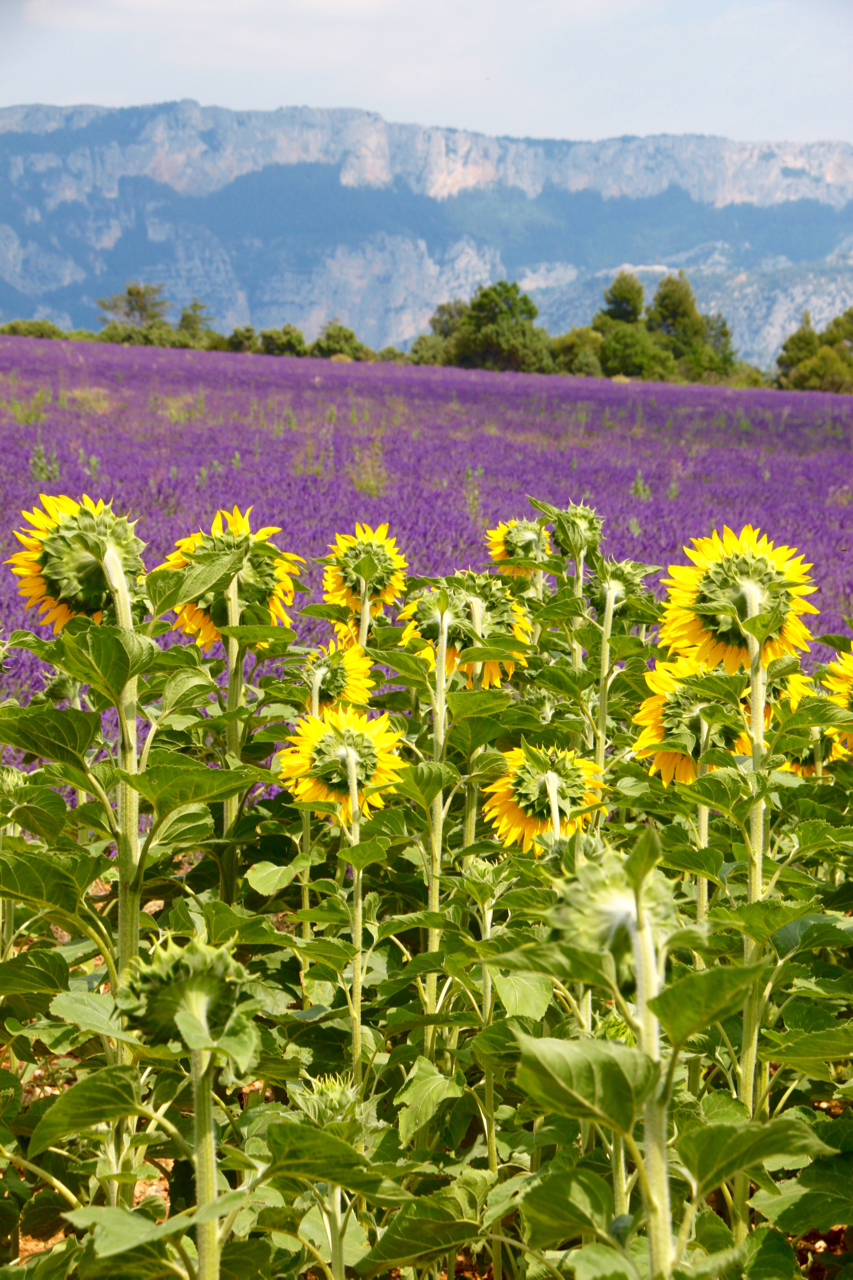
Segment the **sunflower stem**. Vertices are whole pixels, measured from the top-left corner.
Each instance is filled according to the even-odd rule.
[[[213,1117],[213,1083],[214,1061],[209,1051],[195,1050],[191,1054],[193,1094],[196,1202],[198,1209],[215,1202],[217,1198],[216,1132]],[[196,1226],[196,1238],[198,1255],[197,1280],[219,1280],[220,1271],[219,1256],[218,1219],[213,1218]]]
[[[579,599],[583,596],[583,592],[585,565],[585,553],[583,549],[575,558],[575,571],[573,588],[574,596]],[[582,648],[578,641],[572,637],[572,665],[574,670],[580,671],[583,665]],[[571,618],[571,628],[573,633],[577,628],[581,619],[576,618]]]
[[[602,623],[599,690],[598,729],[596,744],[595,761],[602,772],[604,768],[607,740],[606,736],[610,658],[610,642],[616,593],[616,585],[611,582],[606,585],[604,617]]]
[[[668,1099],[664,1091],[656,1089],[647,1100],[644,1110],[645,1165],[647,1186],[647,1216],[651,1274],[667,1280],[671,1277],[673,1248],[667,1150],[667,1111]],[[634,954],[636,971],[636,1001],[640,1048],[655,1062],[661,1061],[659,1023],[648,1003],[659,993],[659,973],[651,922],[645,918],[643,907],[643,885],[636,892],[636,923],[629,928]]]
[[[463,821],[463,847],[466,848],[475,842],[476,836],[479,790],[475,783],[468,783],[465,789],[465,799]],[[482,640],[483,628],[483,602],[476,597],[470,597],[469,602],[473,630],[478,638]],[[479,691],[482,685],[483,663],[474,663],[472,673],[472,689]],[[471,754],[468,761],[468,772],[470,773],[473,762],[483,749],[477,746]],[[467,865],[470,859],[465,859],[463,866]]]
[[[449,618],[447,611],[442,614],[439,630],[435,668],[436,690],[433,733],[433,758],[436,763],[441,762],[444,752],[446,709],[446,664]],[[440,902],[441,857],[443,841],[443,791],[439,790],[431,805],[430,838],[430,860],[428,886],[428,911],[438,913]],[[437,989],[437,973],[427,973],[426,978],[426,994],[427,1014],[436,1013]],[[428,934],[428,952],[437,952],[440,944],[440,929],[430,927]],[[430,1026],[425,1033],[426,1056],[431,1060],[434,1056],[435,1028]]]
[[[312,678],[311,693],[311,715],[317,719],[319,716],[319,696],[321,683],[325,672],[322,665],[319,661]]]
[[[561,835],[561,817],[558,792],[559,780],[557,776],[551,769],[544,774],[544,779],[549,799],[550,807],[552,833],[555,839],[559,839]]]
[[[751,1117],[755,1110],[755,1081],[760,1023],[759,1014],[760,993],[754,988],[748,992],[744,1004],[742,1044],[739,1066],[738,1095]],[[766,692],[765,672],[762,662],[762,645],[756,637],[746,634],[750,661],[750,732],[753,774],[758,774],[762,767]],[[760,902],[763,894],[764,800],[756,799],[750,812],[750,839],[748,885],[748,903]],[[733,1232],[736,1244],[744,1243],[750,1228],[749,1191],[749,1177],[741,1172],[734,1179]],[[744,584],[749,619],[757,617],[761,613],[762,598],[758,589],[751,584]],[[756,963],[760,957],[761,945],[744,936],[744,964]]]
[[[370,620],[369,591],[367,579],[361,577],[360,602],[359,633],[359,645],[363,650],[367,644]]]
[[[362,872],[353,865],[353,906],[352,910],[354,955],[352,961],[352,1067],[355,1086],[360,1089],[362,1081],[362,1029],[361,1022],[362,976],[363,907],[362,892]],[[346,746],[346,755],[351,814],[350,837],[351,846],[358,845],[360,836],[360,820],[357,770],[358,760],[353,747]]]
[[[241,726],[236,714],[243,702],[243,655],[238,639],[228,636],[226,645],[228,676],[227,709],[229,717],[226,723],[226,751],[229,756],[240,759]],[[234,900],[236,892],[237,862],[237,847],[232,842],[223,852],[220,870],[220,898],[230,905]],[[228,627],[239,627],[241,618],[238,590],[238,579],[236,574],[226,590]],[[226,798],[223,804],[223,835],[226,839],[233,831],[239,810],[239,795]]]
[[[126,780],[119,783],[119,814],[118,865],[119,871],[118,936],[118,971],[120,981],[124,981],[128,968],[138,952],[139,917],[141,886],[136,882],[139,859],[139,794]],[[122,690],[118,707],[120,727],[119,742],[119,766],[124,773],[132,776],[137,773],[137,680],[135,676],[127,682]],[[134,627],[130,597],[122,560],[113,547],[108,545],[103,562],[104,571],[114,604],[118,626],[132,632]]]
[[[708,879],[702,876],[697,876],[696,880],[697,896],[696,914],[697,924],[705,921],[707,917],[708,905]],[[701,804],[697,806],[697,830],[698,848],[703,849],[708,847],[709,807]],[[706,723],[702,720],[700,738],[700,760],[698,768],[698,777],[707,775],[707,765],[701,761],[701,756],[705,751],[707,747],[709,729]],[[694,966],[697,970],[706,968],[705,963],[701,956],[694,954]]]
[[[300,872],[301,896],[301,908],[304,913],[310,910],[310,864],[311,842],[311,817],[310,810],[304,809],[302,815],[302,853],[307,862],[306,867]],[[311,922],[303,919],[302,928],[303,940],[310,941],[312,935]],[[303,1009],[310,1008],[310,1000],[308,994],[303,992]],[[303,980],[309,966],[309,962],[306,956],[303,960]]]

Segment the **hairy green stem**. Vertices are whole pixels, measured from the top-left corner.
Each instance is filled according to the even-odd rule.
[[[139,862],[139,794],[129,783],[123,779],[119,783],[119,813],[118,861],[119,877],[118,926],[118,969],[120,981],[124,981],[128,968],[138,951],[139,915],[141,887],[136,881]],[[132,676],[122,690],[118,708],[120,728],[119,743],[119,766],[128,776],[137,774],[137,678]],[[104,557],[103,568],[114,603],[118,627],[133,631],[133,619],[129,591],[121,559],[110,545]]]
[[[310,864],[311,842],[311,819],[310,810],[304,809],[302,815],[302,854],[308,863],[299,875],[301,890],[301,908],[304,913],[310,910]],[[310,941],[312,936],[311,922],[306,919],[302,923],[302,936],[304,941]],[[310,1008],[310,999],[307,993],[303,989],[303,1009]],[[303,957],[303,981],[309,966],[308,958]]]
[[[497,1176],[498,1170],[498,1157],[496,1139],[494,1084],[494,1074],[492,1068],[486,1067],[484,1073],[485,1117],[486,1123],[489,1170]],[[490,1025],[492,1013],[492,983],[490,970],[483,964],[482,971],[482,995],[481,1014],[483,1027]],[[502,1280],[502,1246],[500,1241],[493,1240],[491,1246],[493,1280]],[[491,937],[493,910],[490,904],[483,907],[482,922],[483,941],[487,940]],[[500,1234],[500,1222],[493,1233]]]
[[[334,1280],[345,1280],[343,1216],[341,1210],[341,1187],[334,1187],[331,1191],[331,1211],[327,1216],[327,1224],[329,1229],[331,1258],[331,1272]]]
[[[362,1077],[362,1027],[361,1018],[362,984],[363,903],[362,894],[362,872],[353,866],[352,940],[355,951],[352,962],[352,1066],[355,1087],[361,1087]],[[351,813],[351,845],[358,845],[360,836],[360,820],[356,753],[352,747],[347,747],[347,768]]]
[[[602,623],[599,686],[598,729],[596,744],[595,761],[600,770],[604,769],[607,741],[606,735],[609,681],[610,653],[610,640],[612,628],[616,589],[614,583],[608,583],[606,588],[604,616]]]
[[[575,559],[574,596],[579,600],[583,594],[585,560],[585,552],[581,551]],[[572,665],[574,670],[581,671],[583,664],[582,647],[573,635],[572,642]],[[572,618],[572,633],[576,630],[580,622],[579,618]]]
[[[445,612],[440,623],[436,657],[435,677],[436,685],[433,736],[433,759],[440,763],[444,754],[446,719],[446,662],[449,619]],[[432,802],[430,814],[430,859],[428,881],[428,911],[438,912],[440,904],[441,859],[443,842],[443,792],[439,791]],[[437,973],[427,973],[426,978],[426,995],[427,1013],[434,1014],[436,1010],[437,990]],[[428,932],[428,952],[435,952],[440,948],[440,930],[431,926]],[[428,1027],[426,1033],[427,1056],[432,1060],[434,1053],[435,1027]]]
[[[742,1043],[738,1079],[738,1095],[751,1117],[755,1110],[755,1081],[760,1023],[759,1015],[760,993],[753,988],[747,994],[744,1005]],[[753,773],[758,774],[762,768],[766,690],[766,677],[762,662],[762,646],[756,637],[747,634],[750,663],[750,731]],[[756,799],[750,812],[750,840],[748,882],[748,903],[757,903],[763,898],[764,800]],[[744,1243],[750,1227],[749,1178],[744,1172],[735,1177],[733,1203],[734,1207],[733,1234],[737,1244]],[[749,584],[744,587],[747,598],[749,618],[755,618],[761,611],[762,598],[757,588]],[[761,954],[761,945],[744,936],[744,964],[757,963]]]
[[[697,896],[696,913],[697,923],[703,923],[707,918],[708,904],[708,879],[702,876],[697,876],[696,881]],[[709,811],[708,806],[700,804],[697,808],[697,840],[699,849],[708,848]],[[700,740],[700,756],[707,749],[708,735],[708,726],[702,721]],[[705,963],[701,956],[694,955],[694,968],[699,969],[705,969]],[[707,765],[701,762],[701,757],[697,773],[701,777],[707,773]]]
[[[191,1054],[193,1091],[196,1202],[199,1209],[217,1200],[216,1136],[213,1116],[213,1073],[215,1069],[213,1058],[207,1051],[195,1050]],[[220,1255],[217,1218],[213,1218],[196,1226],[196,1238],[198,1254],[197,1280],[219,1280],[220,1268]]]
[[[656,1089],[647,1100],[644,1110],[644,1131],[647,1215],[651,1274],[667,1280],[671,1277],[673,1248],[667,1149],[667,1098],[664,1090]],[[660,1036],[658,1019],[648,1004],[658,993],[659,980],[657,960],[650,922],[643,915],[642,886],[637,894],[637,920],[631,931],[636,971],[636,1000],[640,1047],[654,1062],[660,1062]]]
[[[559,839],[561,835],[561,817],[558,792],[559,780],[556,774],[549,769],[544,775],[545,785],[549,799],[552,834],[555,839]]]
[[[228,636],[226,646],[228,673],[227,708],[229,715],[226,725],[226,751],[229,756],[240,759],[241,725],[235,714],[243,703],[243,654],[238,639]],[[232,904],[236,897],[237,859],[237,845],[231,844],[223,850],[220,869],[220,897],[225,903]],[[238,579],[235,574],[226,592],[228,627],[239,627],[241,619],[238,589]],[[235,795],[223,800],[223,837],[227,839],[235,826],[239,809],[239,796]]]
[[[614,1193],[614,1216],[618,1217],[629,1213],[629,1194],[627,1182],[624,1142],[620,1135],[614,1133],[612,1145],[611,1167]]]
[[[370,622],[370,613],[369,590],[367,579],[361,579],[360,602],[359,631],[359,645],[363,650],[367,644]]]

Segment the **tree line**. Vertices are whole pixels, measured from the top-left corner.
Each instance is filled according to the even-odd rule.
[[[336,318],[327,323],[313,343],[293,324],[257,331],[250,325],[237,327],[228,336],[217,331],[207,306],[196,298],[182,308],[175,325],[166,318],[172,309],[162,284],[129,282],[123,291],[98,300],[103,326],[99,334],[88,330],[64,331],[48,320],[14,320],[0,327],[0,334],[252,353],[276,356],[325,358],[362,362],[375,361],[672,382],[697,382],[853,393],[853,307],[818,333],[806,311],[798,329],[784,341],[774,370],[768,374],[738,357],[727,321],[722,315],[701,313],[686,273],[664,276],[648,304],[641,281],[629,271],[620,271],[604,291],[603,304],[590,323],[554,337],[535,323],[539,312],[531,297],[507,279],[479,287],[468,301],[458,298],[439,304],[429,322],[429,332],[417,337],[408,353],[393,345],[374,352]]]

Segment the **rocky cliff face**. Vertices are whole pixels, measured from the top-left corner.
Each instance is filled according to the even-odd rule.
[[[589,320],[612,273],[625,263],[635,266],[651,287],[664,272],[685,266],[703,303],[729,315],[743,353],[766,364],[807,305],[817,321],[853,304],[853,146],[845,143],[739,143],[708,137],[623,138],[594,143],[510,139],[386,122],[373,113],[289,108],[273,112],[236,112],[184,102],[144,108],[25,106],[0,110],[0,307],[4,316],[43,314],[66,324],[94,324],[97,298],[133,277],[162,280],[178,304],[195,294],[209,303],[220,325],[298,323],[310,335],[335,314],[373,346],[410,341],[423,329],[437,301],[470,293],[479,282],[510,274],[532,292],[550,329]]]

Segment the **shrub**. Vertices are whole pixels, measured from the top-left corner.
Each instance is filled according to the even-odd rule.
[[[303,334],[296,326],[288,324],[279,329],[271,329],[260,331],[260,348],[264,354],[276,356],[304,357],[308,355],[308,347]]]
[[[60,339],[68,336],[65,332],[49,320],[43,319],[33,319],[29,320],[14,320],[0,326],[0,335],[31,337],[46,339]]]

